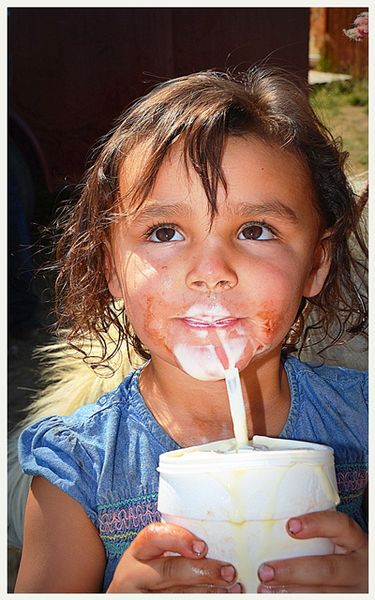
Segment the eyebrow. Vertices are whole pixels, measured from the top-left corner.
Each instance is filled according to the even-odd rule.
[[[229,205],[229,209],[232,214],[239,216],[248,217],[249,215],[257,217],[262,216],[272,216],[282,218],[294,223],[298,223],[298,219],[297,215],[293,209],[279,200],[276,199],[271,201],[259,203],[241,202],[233,207]]]
[[[272,216],[290,221],[292,223],[298,223],[298,217],[294,210],[279,200],[276,199],[271,201],[259,203],[245,202],[241,202],[233,206],[227,205],[228,210],[232,215],[247,218],[251,217]],[[152,203],[142,206],[140,212],[134,216],[134,221],[140,224],[154,218],[167,220],[176,217],[189,217],[193,216],[193,211],[191,205],[179,202],[179,203],[166,204]]]
[[[188,203],[162,204],[154,203],[142,206],[141,210],[135,215],[134,220],[141,224],[143,222],[154,218],[161,219],[170,219],[177,216],[181,217],[185,216],[189,217],[192,216],[192,208]]]

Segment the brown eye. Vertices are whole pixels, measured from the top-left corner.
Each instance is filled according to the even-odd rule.
[[[180,241],[184,239],[182,235],[175,228],[171,226],[162,226],[154,229],[154,230],[149,237],[149,241],[160,243],[174,241]]]
[[[259,240],[261,241],[273,239],[275,237],[271,231],[267,226],[257,223],[250,223],[252,224],[247,224],[243,226],[239,234],[239,239],[252,240]]]

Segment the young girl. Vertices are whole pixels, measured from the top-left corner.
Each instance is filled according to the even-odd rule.
[[[367,474],[367,376],[360,371],[304,363],[286,353],[300,334],[304,345],[310,326],[321,331],[327,340],[339,341],[346,332],[360,332],[365,325],[365,302],[361,289],[362,267],[358,252],[363,247],[355,198],[344,174],[344,155],[310,109],[305,94],[282,73],[258,67],[241,76],[204,72],[163,83],[124,114],[104,143],[87,177],[80,199],[70,215],[57,248],[60,267],[57,283],[61,326],[69,326],[73,340],[82,339],[82,350],[94,368],[103,368],[114,347],[107,349],[104,336],[110,327],[118,330],[117,349],[125,341],[146,362],[111,392],[67,417],[47,417],[28,427],[20,437],[20,458],[24,471],[33,477],[25,514],[24,548],[15,592],[170,592],[221,593],[242,591],[234,566],[207,557],[207,544],[183,528],[157,522],[158,458],[161,452],[234,436],[223,375],[226,361],[222,340],[240,370],[250,437],[256,434],[317,442],[333,446],[341,503],[338,511],[295,515],[288,522],[288,534],[297,538],[331,537],[336,549],[333,555],[270,561],[259,566],[259,592],[365,592],[367,588],[367,536],[362,504]],[[88,339],[102,340],[102,356],[91,356],[86,344]]]

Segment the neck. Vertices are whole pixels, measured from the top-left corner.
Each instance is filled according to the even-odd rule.
[[[193,445],[233,437],[233,429],[225,381],[202,381],[194,379],[176,367],[161,361],[156,357],[144,368],[140,380],[140,389],[146,404],[165,431],[181,446]],[[250,440],[254,434],[276,436],[280,433],[286,420],[289,408],[289,388],[286,375],[281,365],[279,349],[270,356],[256,359],[242,371],[240,375],[246,412],[248,429]]]

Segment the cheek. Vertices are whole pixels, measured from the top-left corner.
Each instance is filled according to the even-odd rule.
[[[258,326],[259,335],[261,338],[265,346],[279,343],[285,336],[290,327],[289,319],[286,313],[280,310],[280,307],[274,301],[266,301],[256,313],[253,318],[254,323]]]
[[[302,296],[303,283],[296,273],[292,274],[289,270],[287,274],[280,271],[274,271],[268,277],[266,282],[254,291],[253,300],[257,308],[255,312],[255,319],[261,326],[262,332],[265,342],[280,341],[288,332],[294,320],[300,304]]]
[[[146,347],[151,348],[156,345],[160,348],[167,349],[165,332],[163,325],[163,316],[168,310],[164,302],[162,303],[159,296],[152,293],[150,289],[147,294],[136,304],[136,310],[131,321],[137,335]]]
[[[121,286],[125,296],[129,299],[134,298],[137,294],[142,295],[147,287],[151,285],[158,275],[157,269],[146,259],[134,253],[129,252],[122,258],[121,277]]]
[[[122,286],[127,315],[138,337],[148,346],[148,339],[157,340],[165,345],[162,329],[163,316],[169,315],[169,307],[168,298],[173,297],[172,289],[174,280],[170,275],[166,265],[153,265],[146,259],[133,254],[128,259],[122,274]]]

